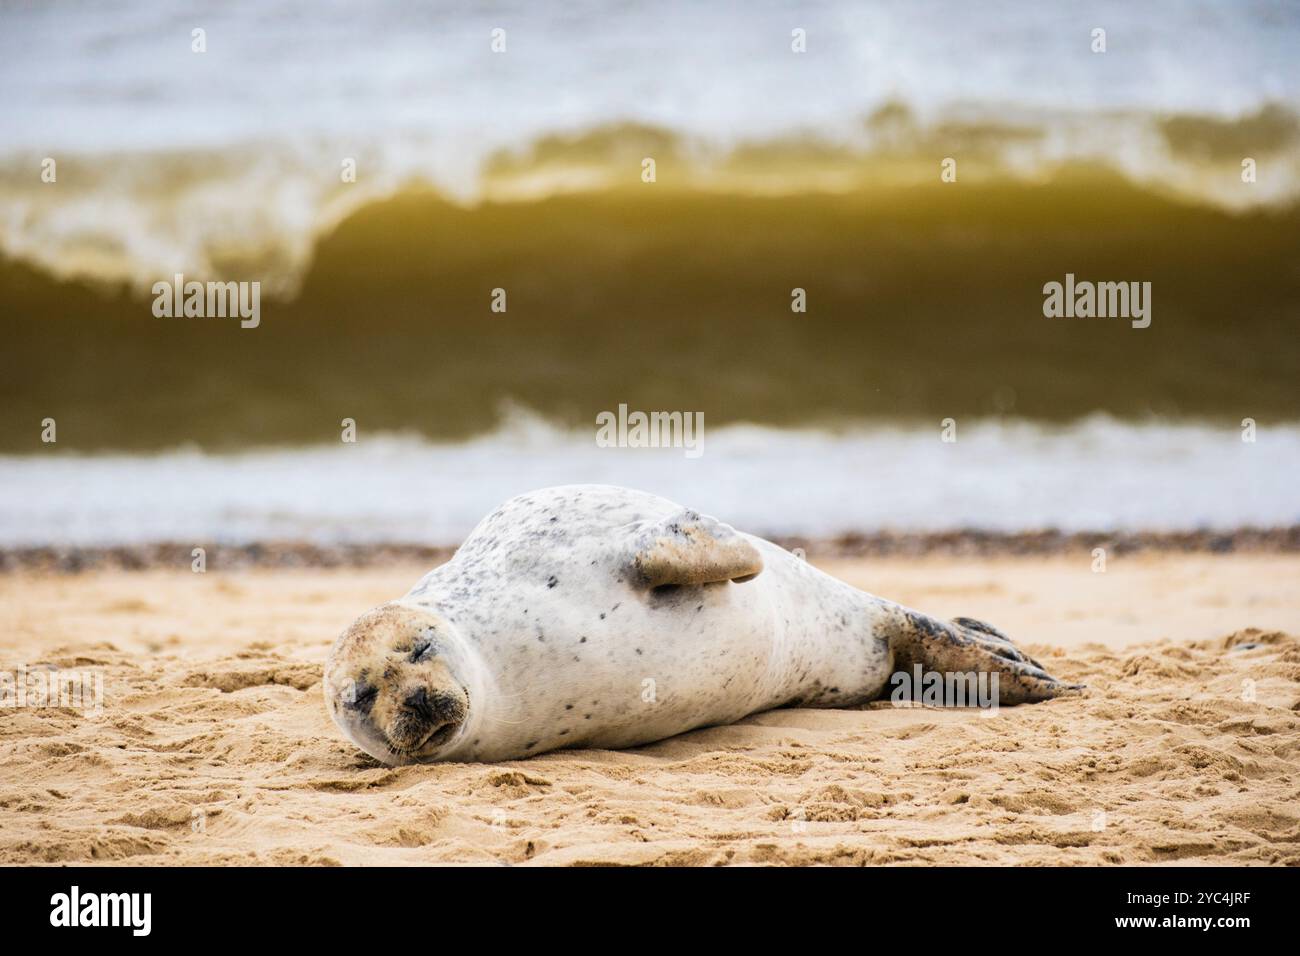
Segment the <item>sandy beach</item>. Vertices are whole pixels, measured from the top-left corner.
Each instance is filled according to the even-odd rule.
[[[0,575],[0,671],[51,666],[103,673],[103,714],[30,706],[7,710],[0,721],[0,863],[129,864],[1159,864],[1163,862],[1300,865],[1300,556],[1292,554],[1138,554],[1112,557],[1105,573],[1093,573],[1088,552],[1048,557],[835,559],[824,569],[871,591],[943,616],[966,615],[993,621],[1030,650],[1052,673],[1089,684],[1087,697],[979,713],[877,704],[850,710],[782,709],[626,752],[570,751],[507,764],[382,767],[347,743],[328,719],[321,698],[321,666],[333,637],[362,610],[402,594],[428,567],[410,564],[365,569],[107,570],[70,574],[18,571]]]

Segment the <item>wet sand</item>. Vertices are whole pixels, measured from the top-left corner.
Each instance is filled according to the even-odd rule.
[[[321,699],[320,669],[331,640],[359,611],[402,594],[428,566],[400,563],[371,568],[97,571],[76,574],[18,571],[0,575],[0,670],[47,665],[100,672],[105,704],[98,718],[72,709],[25,707],[0,712],[0,863],[563,864],[943,863],[1048,864],[1163,863],[1300,864],[1300,639],[1300,556],[1292,554],[1112,553],[1105,573],[1093,573],[1087,550],[1049,556],[836,558],[825,569],[875,593],[945,616],[966,615],[992,621],[1026,646],[1055,674],[1090,684],[1088,696],[979,715],[975,712],[873,705],[854,710],[780,710],[626,752],[570,751],[501,765],[380,766],[346,742],[328,719]]]

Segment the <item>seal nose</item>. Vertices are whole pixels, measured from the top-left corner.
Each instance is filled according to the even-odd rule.
[[[404,701],[405,708],[413,712],[423,719],[431,723],[436,720],[432,702],[429,697],[427,688],[421,687],[408,694]]]
[[[465,720],[467,705],[452,692],[436,686],[417,685],[402,689],[397,699],[401,703],[390,716],[384,731],[389,740],[398,747],[412,751],[432,741],[446,741]]]

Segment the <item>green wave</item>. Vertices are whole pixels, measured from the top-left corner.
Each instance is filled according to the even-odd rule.
[[[464,206],[419,186],[359,209],[317,242],[295,297],[263,297],[260,327],[242,330],[236,319],[154,318],[148,292],[64,278],[12,260],[0,262],[0,396],[5,412],[0,451],[40,451],[40,421],[56,418],[60,449],[152,449],[190,442],[213,448],[335,440],[344,416],[375,430],[410,430],[441,439],[474,435],[494,426],[504,402],[515,401],[568,424],[594,422],[597,412],[618,407],[703,411],[710,425],[741,421],[788,425],[856,420],[1011,415],[1054,422],[1101,411],[1122,417],[1300,420],[1300,358],[1295,331],[1300,310],[1300,206],[1231,211],[1186,201],[1091,166],[1065,164],[1043,180],[996,177],[908,183],[863,178],[845,190],[774,193],[700,186],[662,188],[669,161],[654,185],[637,181]],[[1042,286],[1069,273],[1081,280],[1152,282],[1152,325],[1142,330],[1115,319],[1045,319]],[[247,262],[232,260],[192,279],[244,279]],[[492,289],[506,289],[507,312],[491,312]],[[806,289],[807,313],[790,311],[794,288]]]

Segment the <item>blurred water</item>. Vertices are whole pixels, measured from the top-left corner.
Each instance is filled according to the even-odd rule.
[[[891,165],[922,168],[928,183],[950,140],[942,124],[965,121],[971,147],[993,140],[1007,150],[963,168],[1035,170],[1068,158],[1103,162],[1150,186],[1219,203],[1292,201],[1300,188],[1293,110],[1300,101],[1300,3],[1169,0],[1058,3],[821,0],[817,2],[494,2],[230,0],[182,4],[0,1],[0,253],[34,262],[60,276],[90,274],[149,283],[177,272],[212,279],[223,260],[241,263],[233,278],[280,280],[288,290],[311,260],[318,236],[347,213],[415,178],[467,202],[482,198],[490,158],[500,150],[522,153],[546,136],[582,134],[609,124],[644,124],[667,131],[686,157],[760,143],[755,166],[791,192],[845,171],[872,179]],[[1300,430],[1265,428],[1257,445],[1243,445],[1232,427],[1120,423],[1097,417],[1063,430],[1025,424],[964,426],[956,446],[938,443],[935,432],[867,427],[843,433],[735,428],[709,432],[704,458],[691,462],[675,451],[596,449],[591,438],[527,419],[463,445],[368,435],[359,445],[217,456],[181,451],[146,457],[0,456],[0,544],[287,538],[455,543],[498,500],[542,484],[595,480],[641,486],[765,533],[817,535],[880,528],[1183,528],[1296,523]],[[899,129],[867,119],[891,103],[914,125],[914,154],[899,150]],[[845,155],[800,177],[801,147],[813,142],[845,148]],[[101,402],[84,387],[84,367],[58,369],[60,399]],[[1241,187],[1235,121],[1239,141],[1262,159],[1259,183]],[[104,369],[130,383],[153,381],[121,356]],[[1173,113],[1189,117],[1181,153],[1161,122]],[[39,181],[42,157],[59,159],[58,186]],[[358,183],[339,183],[340,159],[357,159]],[[1092,54],[1089,33],[1106,28],[1108,53]],[[790,52],[792,29],[807,30],[807,54]],[[507,54],[490,52],[492,29],[506,29]],[[191,53],[192,29],[206,30],[207,53]],[[43,299],[11,314],[45,318]],[[596,154],[620,137],[583,141]],[[1241,310],[1268,314],[1269,306],[1242,301]],[[65,353],[40,346],[51,363]]]
[[[631,118],[701,135],[751,137],[807,128],[847,132],[884,101],[899,98],[923,113],[961,102],[1086,109],[1128,109],[1239,114],[1272,100],[1300,101],[1300,70],[1294,48],[1300,32],[1300,5],[1286,2],[1221,3],[1214,0],[1165,0],[1052,3],[1006,0],[976,3],[923,0],[695,3],[690,0],[540,4],[526,0],[486,2],[224,0],[165,6],[142,0],[105,5],[66,1],[0,3],[0,87],[6,91],[0,138],[6,148],[127,150],[225,146],[235,141],[326,134],[362,142],[396,138],[400,145],[437,144],[438,152],[470,155],[486,146],[529,141],[539,133]],[[1107,29],[1109,51],[1102,57],[1090,52],[1090,30]],[[494,27],[507,30],[507,54],[493,55],[488,36]],[[808,53],[792,55],[789,38],[794,27],[807,30]],[[193,28],[207,30],[207,53],[190,52]]]
[[[1039,135],[1011,160],[1029,170],[1064,157],[1104,162],[1138,178],[1222,203],[1290,200],[1300,188],[1300,163],[1265,129],[1277,154],[1252,190],[1240,190],[1233,163],[1207,172],[1176,162],[1152,122],[1172,113],[1238,119],[1271,104],[1300,104],[1300,4],[1164,0],[1070,3],[897,0],[696,4],[692,2],[460,3],[395,0],[371,3],[232,0],[164,6],[145,0],[108,4],[0,1],[0,250],[62,273],[132,279],[146,288],[157,275],[210,270],[226,251],[263,262],[258,275],[290,286],[307,260],[316,234],[346,212],[414,177],[466,201],[480,195],[485,162],[500,150],[521,150],[544,136],[575,134],[613,123],[642,123],[670,131],[693,150],[812,138],[854,149],[880,145],[864,120],[887,103],[902,103],[920,124],[955,116],[986,126],[1025,125]],[[57,191],[38,180],[39,162],[48,155],[63,165]],[[340,189],[341,158],[357,160],[358,182]],[[1089,34],[1096,27],[1107,29],[1108,52],[1094,55]],[[926,152],[926,172],[956,144],[950,139]],[[791,30],[806,30],[807,53],[791,53]],[[506,54],[491,53],[490,33],[506,29]],[[191,53],[191,30],[206,30],[207,52]],[[1255,139],[1251,156],[1271,145]]]
[[[597,448],[592,432],[565,432],[521,413],[499,431],[467,443],[439,444],[398,436],[362,436],[357,444],[219,455],[182,450],[154,456],[0,456],[0,545],[141,543],[161,540],[238,543],[274,539],[318,542],[458,544],[479,519],[508,497],[542,486],[576,482],[614,483],[650,490],[759,534],[822,536],[872,530],[1185,530],[1300,524],[1295,475],[1300,472],[1300,426],[1263,427],[1255,444],[1243,443],[1236,427],[1122,423],[1098,415],[1061,429],[1010,421],[959,425],[955,444],[941,443],[938,430],[867,426],[836,433],[745,427],[706,431],[702,457],[688,460],[682,449]]]

